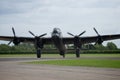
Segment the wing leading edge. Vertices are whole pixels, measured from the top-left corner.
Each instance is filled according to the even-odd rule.
[[[29,42],[34,43],[35,39],[34,37],[17,37],[17,40],[18,38],[20,42]],[[13,40],[15,38],[12,36],[0,36],[0,40],[9,41]],[[48,44],[52,43],[51,38],[41,38],[44,43],[44,44]]]
[[[80,37],[80,42],[83,44],[96,42],[98,38],[98,36],[89,36],[87,37]],[[117,34],[113,35],[102,35],[101,37],[103,41],[112,40],[116,39],[120,39],[120,34]],[[74,37],[72,38],[70,37],[66,38],[68,37],[64,38],[63,39],[64,44],[73,44],[74,42]]]

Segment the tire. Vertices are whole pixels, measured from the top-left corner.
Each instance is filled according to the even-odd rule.
[[[37,51],[37,58],[41,58],[41,50],[39,48]]]
[[[60,51],[60,55],[64,57],[62,58],[65,58],[65,52],[64,51]]]
[[[80,56],[80,49],[76,49],[76,57],[79,58]]]
[[[62,58],[65,58],[65,54],[61,55],[64,57]]]

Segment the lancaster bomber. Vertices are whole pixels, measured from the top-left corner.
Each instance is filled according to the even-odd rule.
[[[94,28],[93,28],[94,30],[97,34],[97,36],[81,37],[81,35],[82,35],[87,31],[84,31],[78,35],[73,35],[73,34],[68,32],[68,34],[72,36],[73,37],[63,37],[62,34],[61,30],[58,28],[54,28],[52,32],[51,37],[42,37],[48,34],[46,33],[45,33],[39,36],[36,36],[33,32],[29,31],[29,33],[34,37],[20,37],[16,36],[16,34],[14,29],[12,26],[13,35],[15,36],[0,36],[0,40],[11,41],[7,44],[9,45],[12,41],[14,45],[17,45],[21,43],[22,42],[30,42],[34,44],[36,49],[37,58],[41,58],[41,53],[42,53],[41,51],[43,48],[45,44],[54,44],[59,51],[59,53],[62,57],[63,55],[63,59],[65,57],[66,49],[65,44],[74,44],[75,52],[77,58],[81,57],[80,56],[80,52],[82,45],[87,43],[91,43],[95,42],[95,44],[102,44],[103,42],[104,41],[116,39],[119,39],[120,38],[120,34],[104,35],[100,35],[96,29]]]

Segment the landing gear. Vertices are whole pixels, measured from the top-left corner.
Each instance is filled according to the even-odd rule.
[[[64,57],[62,58],[65,58],[65,54],[61,55]]]
[[[37,58],[41,58],[41,49],[39,47],[37,50]]]
[[[79,58],[80,56],[80,49],[78,49],[80,48],[76,49],[76,57]]]
[[[64,57],[62,58],[65,58],[65,52],[64,51],[60,51],[60,55]]]

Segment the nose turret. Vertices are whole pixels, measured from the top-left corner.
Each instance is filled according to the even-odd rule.
[[[59,28],[54,28],[52,33],[52,37],[60,37],[61,36],[61,32]]]

